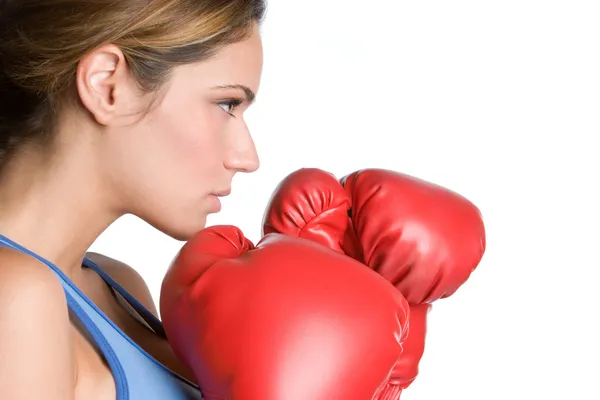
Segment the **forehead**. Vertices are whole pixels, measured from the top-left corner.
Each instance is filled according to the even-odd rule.
[[[258,28],[255,27],[250,36],[243,40],[226,46],[210,59],[202,62],[185,66],[177,74],[183,83],[189,85],[195,83],[201,86],[230,85],[244,85],[256,92],[258,88],[262,71],[263,55],[262,42]]]

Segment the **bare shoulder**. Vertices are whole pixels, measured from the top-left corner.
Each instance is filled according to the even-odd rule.
[[[75,378],[75,365],[68,307],[63,289],[60,282],[51,270],[33,257],[9,248],[0,248],[0,355],[0,398],[22,398],[71,399],[73,395]]]
[[[93,252],[87,252],[86,257],[97,264],[113,279],[117,282],[151,312],[158,317],[157,309],[150,291],[143,277],[132,267],[125,263],[102,254]]]
[[[67,312],[66,301],[62,287],[59,280],[51,269],[46,266],[40,261],[29,255],[13,249],[0,247],[0,300],[12,295],[15,300],[22,298],[31,298],[32,301],[43,299],[53,303],[64,302],[64,311]],[[67,318],[68,322],[68,314],[64,314]]]

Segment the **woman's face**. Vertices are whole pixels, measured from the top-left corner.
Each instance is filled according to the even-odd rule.
[[[230,45],[208,61],[176,68],[157,103],[143,120],[121,129],[118,135],[112,134],[109,155],[111,164],[109,172],[126,204],[131,212],[165,233],[179,240],[185,240],[206,225],[206,215],[220,211],[219,197],[230,193],[233,176],[239,172],[252,172],[258,169],[259,161],[253,141],[244,119],[244,112],[249,106],[258,90],[262,69],[262,44],[257,26],[252,35],[244,41]]]

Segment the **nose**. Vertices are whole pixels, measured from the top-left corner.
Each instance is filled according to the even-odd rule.
[[[227,169],[237,172],[245,172],[249,173],[257,170],[260,164],[258,155],[256,149],[255,144],[245,123],[243,126],[239,127],[239,131],[232,135],[233,139],[226,157],[225,156],[224,165]]]

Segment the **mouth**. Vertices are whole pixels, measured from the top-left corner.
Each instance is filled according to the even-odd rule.
[[[231,193],[231,189],[228,188],[223,190],[211,193],[212,196],[219,197],[225,197],[227,196]]]

